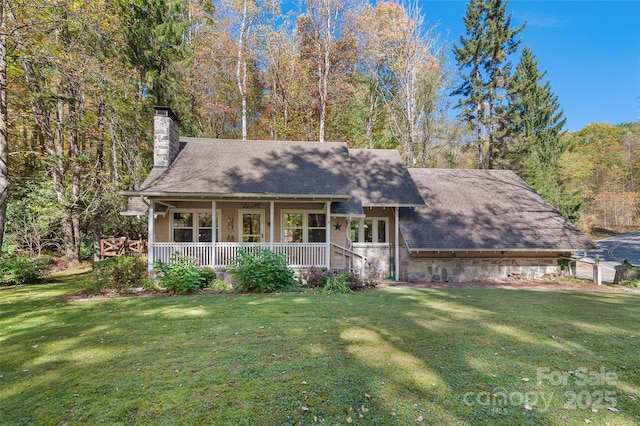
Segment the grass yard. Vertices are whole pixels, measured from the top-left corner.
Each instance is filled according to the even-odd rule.
[[[67,296],[79,290],[79,279],[46,285],[0,288],[0,424],[179,424],[254,425],[309,424],[399,425],[556,424],[630,425],[640,423],[640,294],[523,291],[519,290],[386,288],[343,295],[286,294],[282,295],[208,295],[80,301],[70,301]]]

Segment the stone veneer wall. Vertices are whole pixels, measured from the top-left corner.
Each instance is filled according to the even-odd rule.
[[[385,274],[385,278],[390,275],[394,274],[392,267],[392,262],[393,256],[392,247],[388,246],[373,246],[375,245],[367,246],[363,244],[353,248],[353,251],[368,258],[364,269],[365,275],[377,271],[381,271]],[[356,271],[360,271],[361,259],[357,257],[354,260],[354,268]]]
[[[411,257],[405,251],[402,257],[401,280],[411,282],[461,282],[492,279],[505,278],[511,274],[516,273],[523,277],[530,278],[539,278],[546,274],[559,272],[559,267],[556,258],[437,258]]]
[[[173,161],[178,154],[180,145],[179,140],[180,139],[177,119],[173,114],[170,109],[166,108],[157,107],[154,119],[154,167],[168,167]]]

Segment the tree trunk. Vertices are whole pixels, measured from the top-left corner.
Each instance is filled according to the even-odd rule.
[[[6,5],[6,0],[0,0],[0,97],[0,254],[2,250],[4,238],[6,219],[6,211],[8,200],[8,186],[9,182],[8,167],[8,142],[7,119],[7,103],[6,80],[7,65],[6,58],[6,39],[7,29],[5,9]]]
[[[247,140],[247,110],[246,91],[247,69],[246,59],[244,57],[245,42],[246,40],[248,7],[247,2],[249,0],[243,0],[243,8],[238,47],[236,74],[236,79],[239,92],[241,99],[241,122],[242,140]]]
[[[320,106],[319,138],[319,142],[323,142],[325,141],[328,92],[328,83],[330,71],[330,56],[332,45],[332,36],[331,7],[327,0],[325,0],[325,23],[326,27],[325,40],[320,40],[322,48],[322,59],[319,63],[319,84]]]
[[[98,128],[96,142],[95,174],[94,181],[95,188],[94,203],[93,232],[94,230],[93,244],[93,260],[96,261],[100,260],[100,241],[102,237],[103,190],[103,184],[102,175],[104,167],[104,160],[103,156],[104,146],[105,122],[105,106],[104,99],[100,97],[97,114],[97,120]]]

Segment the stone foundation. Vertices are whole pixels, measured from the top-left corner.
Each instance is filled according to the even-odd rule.
[[[556,258],[419,258],[415,257],[404,260],[400,279],[411,282],[461,282],[505,278],[513,274],[517,274],[524,278],[539,278],[546,274],[557,273],[561,271]]]
[[[353,247],[354,252],[366,257],[367,261],[365,264],[364,271],[365,275],[381,271],[384,276],[386,277],[393,274],[391,261],[393,257],[392,252],[392,247],[388,246],[367,246],[364,245]],[[354,270],[359,271],[361,270],[361,258],[355,257],[354,260]]]

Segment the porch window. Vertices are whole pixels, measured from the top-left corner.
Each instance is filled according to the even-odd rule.
[[[326,242],[326,214],[322,213],[308,213],[308,242]]]
[[[198,212],[198,242],[213,242],[212,212]]]
[[[172,214],[172,232],[173,242],[213,242],[213,221],[211,210],[193,210],[191,211],[174,211]],[[217,210],[218,223],[215,230],[219,229],[219,225],[221,212]]]
[[[193,213],[181,212],[173,212],[173,242],[193,242],[194,228]]]
[[[388,218],[365,218],[367,219],[352,220],[350,230],[350,236],[353,243],[388,243]]]
[[[326,213],[322,212],[294,211],[283,212],[283,242],[326,242]]]
[[[288,243],[295,242],[302,242],[304,229],[303,223],[303,213],[283,213],[283,241]]]

